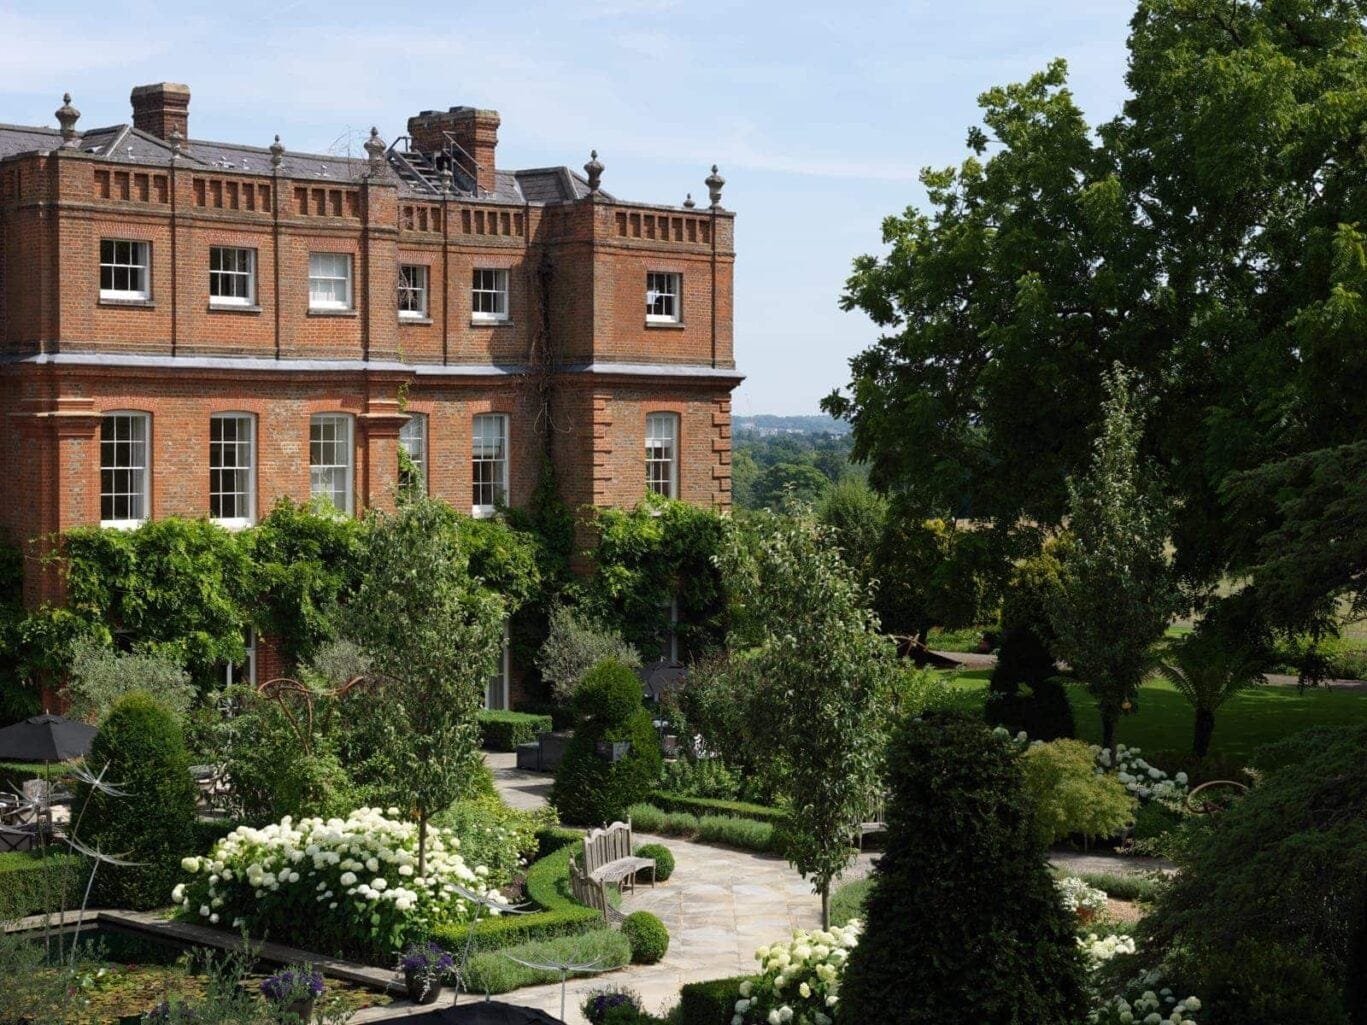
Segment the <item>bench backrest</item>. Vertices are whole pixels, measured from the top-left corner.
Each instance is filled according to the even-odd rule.
[[[618,859],[632,856],[633,848],[631,823],[629,818],[626,823],[618,821],[602,829],[590,829],[583,842],[584,854],[584,866],[587,873],[591,874],[600,868]]]
[[[570,876],[572,896],[577,903],[602,912],[606,920],[610,917],[610,905],[604,887],[588,878],[585,869],[581,866],[576,858],[572,857],[570,863]]]

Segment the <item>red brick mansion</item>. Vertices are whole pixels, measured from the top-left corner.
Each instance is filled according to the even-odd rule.
[[[712,168],[708,206],[623,202],[603,190],[596,154],[580,174],[565,167],[507,170],[497,166],[498,114],[468,107],[421,112],[392,145],[372,130],[363,158],[296,153],[280,142],[256,146],[204,141],[189,133],[189,88],[165,82],[132,90],[132,124],[84,129],[68,97],[56,114],[60,128],[0,126],[0,532],[13,544],[82,524],[128,525],[172,515],[210,518],[229,526],[250,525],[280,498],[324,497],[351,513],[393,503],[400,444],[424,470],[430,492],[478,516],[527,501],[548,452],[569,507],[634,506],[649,490],[724,509],[730,504],[730,393],[737,384],[732,335],[733,214],[720,206],[722,180]],[[25,582],[28,603],[54,598],[60,582],[38,573]]]

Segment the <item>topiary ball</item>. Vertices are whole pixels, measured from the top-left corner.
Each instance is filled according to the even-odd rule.
[[[655,874],[654,878],[656,882],[663,882],[669,879],[675,867],[675,859],[671,852],[664,844],[650,843],[638,847],[635,853],[638,857],[651,858],[655,863]]]
[[[631,950],[633,964],[649,965],[659,962],[668,950],[669,942],[669,935],[664,923],[656,916],[646,911],[638,911],[627,916],[622,925],[622,932],[628,940]]]
[[[613,660],[604,660],[593,667],[584,677],[574,697],[574,708],[578,716],[605,725],[623,722],[642,704],[643,690],[640,678],[629,668]]]

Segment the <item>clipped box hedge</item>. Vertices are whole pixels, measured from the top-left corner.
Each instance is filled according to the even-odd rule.
[[[735,1013],[734,1005],[739,998],[739,987],[749,976],[736,977],[685,984],[680,991],[679,1018],[680,1025],[729,1025]]]
[[[775,824],[782,823],[786,816],[781,810],[767,806],[735,801],[693,797],[657,790],[650,794],[650,803],[668,812],[684,812],[699,816],[718,815],[752,819]]]
[[[496,950],[531,942],[580,933],[605,926],[601,912],[579,904],[572,899],[569,883],[569,861],[582,847],[582,832],[555,827],[538,833],[538,860],[529,867],[525,883],[528,898],[543,910],[537,912],[480,919],[475,928],[475,949]],[[463,949],[469,935],[469,925],[461,923],[434,929],[431,939],[451,950]]]
[[[481,710],[478,715],[482,746],[485,750],[503,752],[514,752],[520,744],[534,742],[539,734],[552,729],[552,718],[548,715],[496,710]]]
[[[29,852],[0,852],[0,921],[57,911],[65,905],[68,910],[79,907],[83,894],[88,868],[83,858],[71,854],[51,853],[44,858]],[[65,888],[65,902],[61,897]]]

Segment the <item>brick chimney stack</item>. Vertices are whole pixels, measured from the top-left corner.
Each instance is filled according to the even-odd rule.
[[[470,166],[468,160],[458,152],[455,156],[460,167],[468,173],[476,174],[479,189],[493,193],[495,186],[495,155],[500,117],[496,111],[478,109],[466,106],[455,106],[444,112],[426,110],[408,120],[408,132],[416,149],[429,154],[441,151],[446,142],[444,133],[449,133],[455,142],[478,165],[478,169]]]
[[[182,139],[188,138],[188,109],[191,91],[187,85],[175,83],[164,82],[133,87],[130,98],[133,112],[133,123],[136,128],[168,141],[173,131],[178,131]]]

